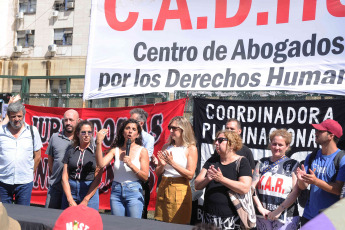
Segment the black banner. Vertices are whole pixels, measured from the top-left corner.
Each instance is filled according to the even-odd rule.
[[[219,100],[195,98],[193,114],[194,116],[194,128],[199,147],[199,168],[203,166],[204,161],[206,161],[213,152],[213,141],[218,130],[224,129],[226,121],[230,118],[235,118],[242,123],[242,136],[244,144],[252,149],[255,161],[270,154],[268,147],[270,133],[276,129],[285,128],[294,135],[291,145],[291,149],[286,155],[300,161],[304,160],[307,154],[318,147],[315,141],[315,131],[310,124],[315,123],[320,123],[324,120],[329,119],[333,119],[339,122],[344,130],[345,124],[345,100],[340,99],[332,100],[314,100],[292,101],[241,101]],[[338,147],[344,149],[344,137],[341,137]]]

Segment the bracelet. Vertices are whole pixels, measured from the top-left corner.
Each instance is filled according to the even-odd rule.
[[[140,171],[139,169],[139,171],[134,174],[137,175]]]

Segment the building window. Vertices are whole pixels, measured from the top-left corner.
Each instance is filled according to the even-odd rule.
[[[22,80],[12,80],[12,93],[14,94],[19,93],[21,92]]]
[[[54,44],[59,45],[72,45],[73,31],[73,29],[71,28],[66,28],[62,29],[54,29]]]
[[[23,31],[17,31],[17,44],[18,46],[27,47],[34,46],[35,35],[35,31],[33,30],[25,30]]]
[[[36,8],[37,0],[21,0],[19,3],[19,12],[22,12],[30,14],[31,13],[36,13]]]
[[[49,80],[50,89],[50,93],[65,93],[67,92],[66,88],[67,90],[67,84],[66,80],[55,79],[53,80]]]
[[[75,4],[74,0],[55,0],[54,6],[54,10],[61,11],[73,10],[74,8],[74,4]]]

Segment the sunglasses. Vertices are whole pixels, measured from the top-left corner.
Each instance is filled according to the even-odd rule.
[[[82,136],[85,136],[87,134],[90,136],[92,136],[93,132],[91,131],[82,131],[80,132]]]
[[[223,141],[227,141],[229,139],[221,137],[216,139],[215,138],[215,142],[222,143]]]
[[[172,126],[169,125],[168,128],[168,130],[172,130],[171,129],[174,131],[179,130],[177,129],[182,129],[180,127]]]

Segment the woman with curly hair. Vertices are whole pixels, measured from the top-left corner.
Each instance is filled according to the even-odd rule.
[[[156,169],[157,176],[162,175],[162,179],[158,189],[155,212],[155,219],[160,221],[183,224],[189,224],[192,210],[192,195],[189,181],[193,178],[195,171],[198,157],[194,132],[190,123],[185,117],[177,116],[170,121],[168,127],[170,134],[168,141],[157,154],[159,163]]]
[[[206,187],[204,199],[204,222],[207,223],[213,224],[221,229],[238,229],[240,226],[240,219],[234,206],[229,196],[229,189],[239,194],[244,194],[249,192],[252,180],[252,170],[249,162],[245,157],[239,158],[241,157],[235,153],[242,147],[242,138],[236,133],[231,131],[224,130],[217,132],[215,143],[216,150],[219,155],[213,156],[207,160],[198,176],[195,180],[195,189],[200,190]],[[239,170],[236,169],[237,160],[240,160],[239,165]]]
[[[118,216],[125,216],[137,218],[141,218],[144,204],[144,200],[142,192],[142,186],[140,181],[145,181],[148,179],[149,171],[149,159],[148,152],[142,145],[142,138],[141,134],[142,130],[140,124],[135,119],[128,119],[122,124],[112,145],[107,155],[103,156],[102,151],[102,142],[108,131],[105,129],[100,130],[97,134],[96,141],[96,161],[98,166],[102,168],[108,164],[114,159],[114,178],[112,184],[111,199],[110,197],[111,214]],[[130,141],[130,149],[128,157],[126,154],[126,145]]]

